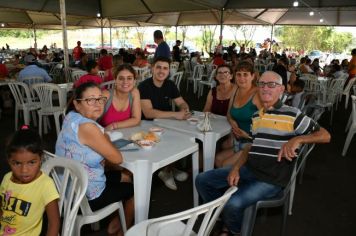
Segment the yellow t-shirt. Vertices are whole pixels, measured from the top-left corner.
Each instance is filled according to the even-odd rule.
[[[42,218],[46,205],[52,201],[59,198],[59,196],[53,181],[50,177],[43,173],[33,182],[26,184],[18,184],[11,181],[12,172],[8,172],[4,177],[0,187],[1,209],[3,214],[0,218],[1,227],[0,231],[0,235],[18,235],[35,236],[41,234],[42,224]]]

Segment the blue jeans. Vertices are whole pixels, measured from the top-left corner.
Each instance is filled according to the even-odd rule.
[[[238,189],[231,197],[226,204],[222,212],[222,218],[226,227],[233,233],[240,233],[244,209],[260,200],[271,198],[276,195],[281,191],[282,187],[261,181],[259,181],[247,167],[243,166],[240,170],[240,179],[238,185]],[[216,199],[223,195],[225,191],[229,186],[227,181],[227,177],[232,167],[226,167],[224,168],[215,169],[204,172],[198,175],[195,181],[196,187],[199,194],[205,203]]]

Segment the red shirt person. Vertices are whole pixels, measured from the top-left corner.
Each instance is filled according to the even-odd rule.
[[[84,52],[81,46],[81,41],[77,41],[77,45],[73,50],[73,57],[75,61],[81,60],[79,59],[82,57],[80,57],[83,52]]]

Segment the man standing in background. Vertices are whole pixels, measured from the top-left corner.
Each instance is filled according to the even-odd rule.
[[[74,61],[79,61],[81,58],[81,54],[84,52],[81,46],[81,41],[77,41],[77,45],[73,50],[73,55]]]
[[[181,52],[179,46],[180,48],[181,42],[180,40],[176,40],[176,44],[177,45],[173,46],[173,60],[179,62],[181,62]]]
[[[154,37],[154,41],[158,46],[156,49],[154,56],[155,60],[158,57],[164,57],[170,59],[171,57],[170,49],[168,45],[163,39],[163,34],[161,30],[156,30],[153,35]]]

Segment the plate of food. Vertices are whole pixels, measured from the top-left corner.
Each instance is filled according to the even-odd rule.
[[[152,127],[148,130],[153,133],[154,133],[159,136],[163,133],[164,129],[160,127]]]
[[[131,140],[136,142],[137,141],[145,140],[149,141],[156,142],[156,143],[160,141],[160,138],[153,132],[147,132],[139,131],[141,132],[137,132],[131,135]]]
[[[146,149],[151,149],[155,144],[155,142],[154,141],[146,140],[140,140],[136,142],[141,148]]]

